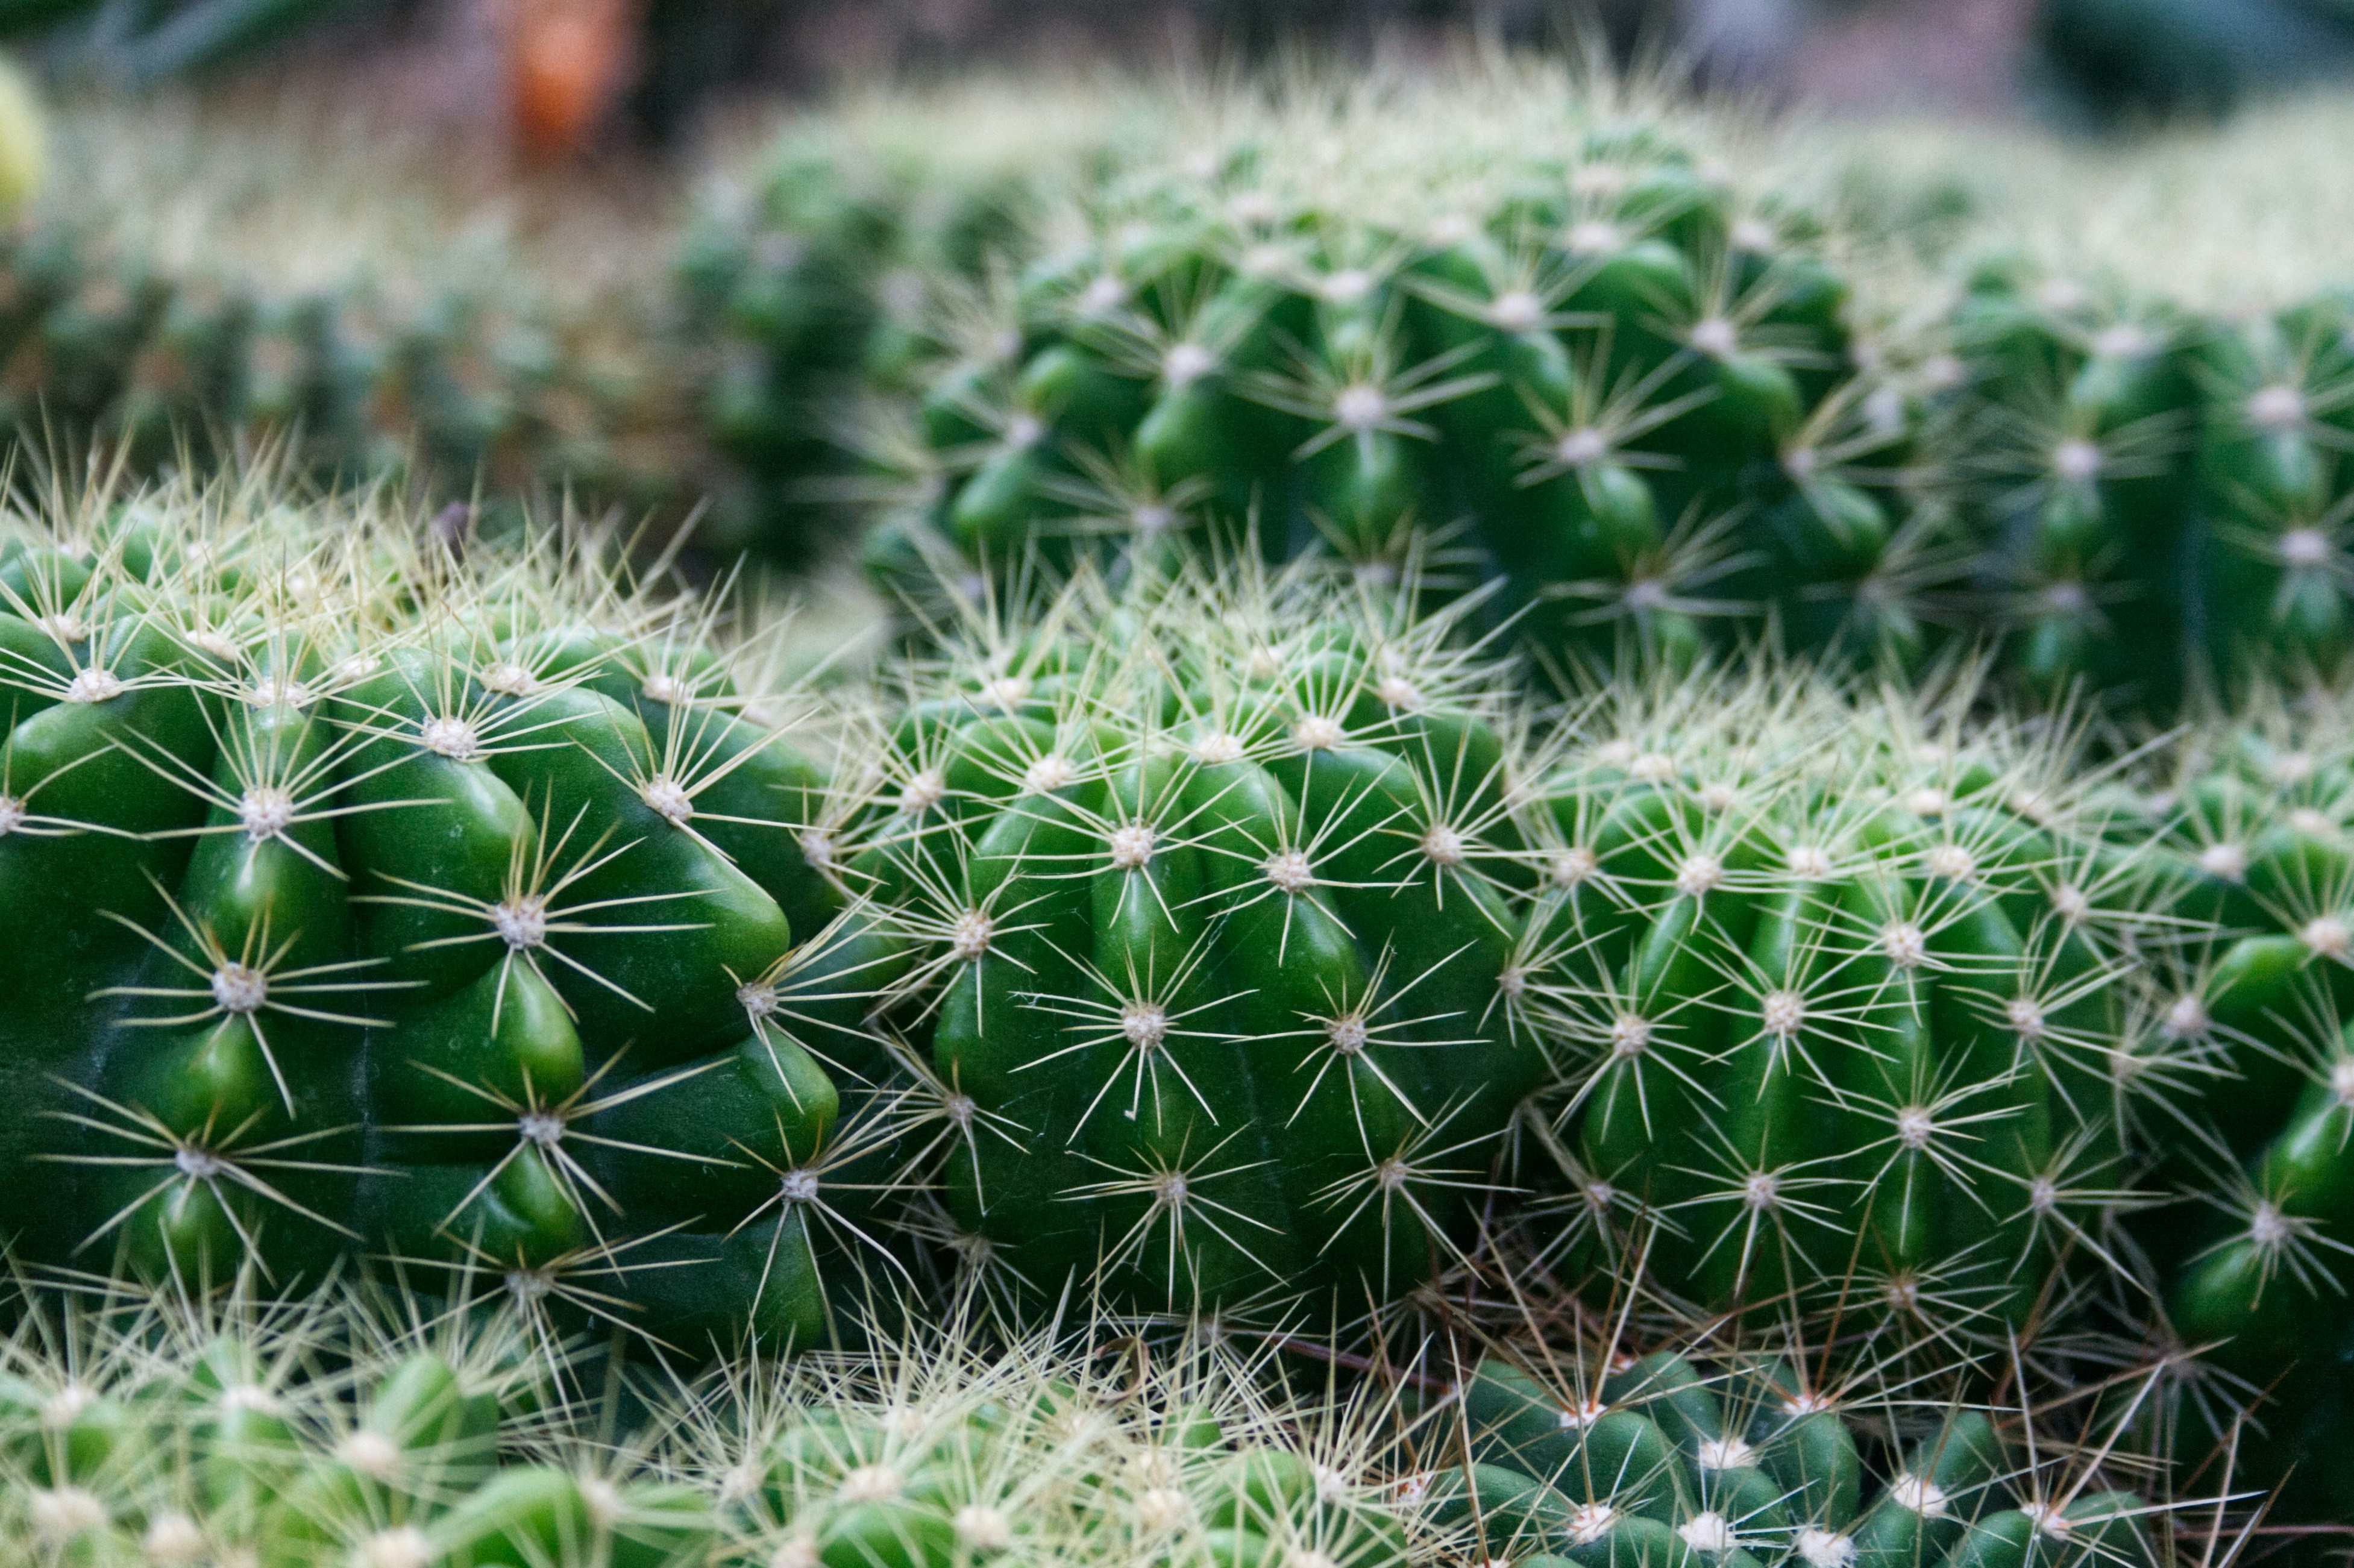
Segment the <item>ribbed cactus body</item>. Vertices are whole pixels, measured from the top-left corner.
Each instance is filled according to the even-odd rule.
[[[1470,577],[1503,574],[1531,635],[1558,657],[1642,648],[1677,659],[1775,615],[1786,638],[1813,649],[1917,658],[1930,632],[1919,618],[1933,521],[1907,522],[1914,428],[1903,400],[1851,363],[1846,277],[1808,218],[1751,201],[1660,132],[1606,131],[1465,162],[1451,147],[1378,198],[1249,142],[1178,171],[1141,166],[1100,192],[1081,218],[1082,236],[1027,269],[1009,311],[928,389],[921,428],[949,481],[931,508],[886,522],[869,556],[887,578],[908,556],[940,550],[1001,570],[1037,540],[1060,558],[1131,555],[1160,561],[1187,535],[1256,539],[1276,559],[1318,550],[1365,564],[1394,563],[1416,538]]]
[[[1268,588],[1239,567],[1240,588],[1189,576],[1111,598],[1088,588],[907,679],[907,701],[886,711],[850,871],[920,944],[891,1012],[931,1057],[960,1124],[941,1171],[949,1210],[997,1266],[1052,1297],[1075,1269],[1120,1299],[1179,1310],[1315,1298],[1352,1313],[1426,1280],[1456,1245],[1517,1103],[1542,1077],[1543,1057],[1519,1016],[1522,827],[1511,783],[1513,712],[1491,672],[1447,650],[1443,622],[1387,624],[1377,605],[1298,578]]]
[[[1541,787],[1551,809],[1547,885],[1531,919],[1527,961],[1543,1029],[1562,1043],[1553,1150],[1571,1184],[1544,1238],[1613,1279],[1643,1257],[1657,1287],[1714,1308],[1893,1317],[1998,1335],[2049,1308],[2052,1273],[2064,1258],[2099,1272],[2103,1233],[2141,1160],[2124,1129],[2133,1086],[2115,1071],[2128,1011],[2121,951],[2142,910],[2127,857],[2097,836],[2105,814],[2054,758],[1999,729],[1971,733],[1905,707],[1826,704],[1761,679],[1604,707]]]
[[[2133,1491],[2048,1484],[2051,1478],[2020,1467],[1995,1425],[1979,1410],[1903,1414],[1907,1432],[1884,1432],[1890,1412],[1852,1409],[1811,1391],[1793,1367],[1770,1359],[1705,1372],[1681,1355],[1665,1352],[1631,1360],[1590,1388],[1564,1392],[1502,1360],[1484,1360],[1461,1391],[1460,1412],[1470,1462],[1465,1470],[1429,1477],[1437,1518],[1477,1514],[1489,1547],[1522,1563],[1572,1563],[1586,1568],[1713,1563],[1813,1568],[1909,1568],[1921,1563],[2014,1568],[2029,1563],[2155,1563],[2144,1500]],[[1865,1457],[1887,1453],[1892,1436],[1901,1441],[1877,1474]]]
[[[672,1318],[723,1318],[760,1298],[776,1329],[811,1332],[820,1298],[808,1225],[824,1161],[843,1146],[834,1077],[748,999],[772,998],[795,938],[824,923],[832,895],[790,844],[817,777],[775,733],[738,717],[745,701],[694,623],[552,546],[466,565],[380,517],[237,513],[232,503],[182,495],[132,506],[90,530],[15,528],[0,549],[0,673],[9,711],[0,845],[11,909],[45,911],[7,950],[5,1145],[10,1180],[53,1194],[9,1216],[48,1255],[225,1278],[251,1255],[282,1277],[315,1273],[341,1248],[424,1259],[459,1249],[525,1290],[594,1273],[624,1320],[638,1263]],[[775,1291],[728,1292],[736,1276]]]

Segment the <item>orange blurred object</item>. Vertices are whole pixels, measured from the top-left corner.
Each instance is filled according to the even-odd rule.
[[[522,148],[534,158],[555,159],[577,154],[589,143],[626,85],[634,62],[637,26],[644,0],[515,0],[509,45],[509,89],[516,136]]]

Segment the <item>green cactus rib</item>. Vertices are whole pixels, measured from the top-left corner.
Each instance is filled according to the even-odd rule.
[[[1596,707],[1532,786],[1548,806],[1544,888],[1528,926],[1529,1011],[1560,1062],[1543,1149],[1568,1185],[1533,1221],[1552,1255],[1617,1278],[1643,1258],[1657,1287],[1712,1308],[1934,1321],[1945,1334],[1995,1338],[2062,1312],[2073,1279],[2123,1278],[2131,1267],[2109,1234],[2148,1158],[2131,1134],[2137,1084],[2116,1071],[2133,1015],[2132,939],[2148,914],[2131,853],[2101,832],[2134,806],[2073,765],[2063,744],[1899,695],[1858,702],[1768,672],[1620,694]]]
[[[823,1312],[817,1258],[865,1200],[835,1190],[844,1164],[859,1158],[873,1061],[837,1055],[830,1072],[784,1027],[837,896],[793,844],[818,776],[771,726],[752,721],[711,629],[716,610],[629,580],[550,539],[459,560],[393,515],[354,507],[254,511],[230,486],[9,528],[0,542],[0,878],[11,910],[45,912],[7,946],[0,1158],[12,1186],[49,1195],[8,1215],[34,1253],[222,1280],[254,1260],[277,1278],[314,1277],[344,1248],[424,1259],[461,1254],[549,1305],[697,1331],[750,1310],[778,1335],[812,1334]]]
[[[1999,1426],[1978,1409],[1915,1410],[1902,1393],[1879,1411],[1825,1394],[1781,1359],[1748,1356],[1706,1372],[1681,1353],[1668,1351],[1621,1360],[1608,1373],[1561,1386],[1500,1358],[1484,1359],[1462,1386],[1457,1407],[1469,1461],[1460,1468],[1417,1477],[1439,1520],[1474,1520],[1491,1552],[1516,1563],[1606,1568],[1639,1563],[1806,1568],[2020,1568],[2029,1563],[2155,1564],[2161,1561],[2149,1536],[2156,1510],[2137,1490],[2102,1485],[2104,1453],[2063,1469],[2018,1461]],[[1892,1461],[1874,1475],[1864,1456],[1882,1451]]]
[[[1075,1270],[1113,1298],[1150,1310],[1244,1308],[1311,1297],[1349,1314],[1400,1296],[1452,1256],[1518,1103],[1544,1075],[1540,1044],[1522,1026],[1512,962],[1524,910],[1523,821],[1513,802],[1516,709],[1490,662],[1450,647],[1453,621],[1398,615],[1390,599],[1298,574],[1265,578],[1244,561],[1226,573],[1138,581],[1115,593],[1085,577],[1042,613],[942,629],[948,652],[907,665],[846,789],[834,858],[912,944],[908,966],[877,1018],[930,1057],[953,1116],[939,1177],[954,1235],[991,1277],[1053,1298]]]
[[[1142,164],[1094,193],[1078,217],[1082,239],[1050,249],[925,394],[919,423],[947,484],[877,528],[868,560],[887,583],[932,555],[1000,569],[1035,541],[1058,558],[1165,557],[1189,534],[1256,538],[1275,557],[1324,549],[1364,564],[1393,560],[1419,535],[1469,578],[1501,573],[1533,639],[1557,657],[1617,654],[1628,643],[1680,661],[1773,616],[1786,641],[1812,650],[1916,662],[1931,641],[1933,590],[1955,577],[1942,510],[1925,503],[1915,463],[1923,431],[1900,382],[1857,366],[1846,275],[1816,222],[1785,204],[1748,199],[1663,131],[1641,122],[1555,137],[1455,171],[1430,158],[1406,190],[1355,198],[1349,178],[1297,166],[1247,138],[1178,169]]]
[[[1960,467],[1971,471],[1969,524],[1981,546],[1975,571],[2014,669],[2031,689],[2051,696],[2085,681],[2166,709],[2190,684],[2233,694],[2248,677],[2338,672],[2354,643],[2346,538],[2354,489],[2343,455],[2354,437],[2354,322],[2344,295],[2321,292],[2286,309],[2236,317],[2210,316],[1996,257],[1969,271],[1946,323],[1955,355],[1946,391]]]

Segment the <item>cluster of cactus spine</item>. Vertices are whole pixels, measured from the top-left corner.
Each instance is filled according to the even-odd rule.
[[[178,1568],[201,1562],[355,1563],[383,1568],[593,1562],[640,1568],[705,1562],[715,1537],[708,1501],[651,1467],[599,1456],[549,1380],[555,1371],[508,1321],[477,1313],[439,1320],[400,1314],[399,1304],[334,1291],[293,1307],[268,1309],[235,1296],[216,1302],[117,1292],[97,1296],[34,1284],[22,1288],[16,1330],[0,1347],[0,1520],[8,1562]]]
[[[1389,1485],[1377,1441],[1395,1413],[1378,1392],[1302,1393],[1271,1358],[1194,1335],[1097,1345],[1102,1360],[1081,1360],[1051,1335],[1029,1335],[985,1352],[967,1329],[953,1323],[882,1354],[732,1370],[716,1378],[655,1452],[688,1482],[713,1498],[729,1560],[845,1568],[879,1562],[927,1568],[1003,1559],[1070,1563],[1168,1563],[1173,1568],[1250,1568],[1331,1563],[1337,1568],[1405,1568],[1458,1545],[1461,1535]]]
[[[350,1563],[378,1568],[824,1564],[824,1568],[947,1568],[1005,1557],[1068,1564],[1332,1563],[1338,1568],[1405,1568],[1454,1540],[1389,1487],[1374,1456],[1385,1400],[1302,1398],[1268,1361],[1192,1340],[1106,1360],[1051,1333],[993,1345],[953,1325],[852,1356],[736,1361],[693,1383],[648,1367],[620,1367],[621,1394],[583,1394],[597,1359],[579,1342],[547,1349],[491,1303],[439,1304],[376,1290],[334,1290],[291,1307],[20,1282],[16,1330],[0,1344],[0,1560],[175,1567],[201,1562]]]
[[[1351,167],[1339,127],[1293,125],[1214,143],[1213,154],[1136,164],[1087,196],[1070,238],[1050,245],[924,396],[921,431],[947,481],[878,527],[869,564],[888,581],[938,554],[995,570],[1038,548],[1053,559],[1165,557],[1188,534],[1257,545],[1278,558],[1318,549],[1365,566],[1394,562],[1413,536],[1436,540],[1467,575],[1503,575],[1533,637],[1559,658],[1638,646],[1679,660],[1774,616],[1787,640],[1809,649],[1915,662],[1929,642],[1928,592],[1948,575],[1940,512],[1916,493],[1917,413],[1897,384],[1856,367],[1846,275],[1816,223],[1786,205],[1753,200],[1654,124],[1606,122],[1501,150],[1450,146],[1400,173]]]
[[[8,946],[0,1026],[0,1157],[9,1182],[49,1196],[9,1210],[8,1229],[32,1254],[220,1280],[255,1261],[277,1279],[313,1278],[345,1248],[413,1259],[463,1256],[544,1304],[690,1335],[751,1312],[775,1338],[812,1334],[823,1322],[818,1257],[871,1195],[840,1176],[890,1125],[873,1102],[876,1064],[838,1052],[824,1066],[787,1030],[804,968],[826,970],[836,893],[795,840],[819,777],[783,735],[795,719],[756,709],[769,637],[722,640],[722,609],[604,565],[600,546],[542,536],[459,553],[398,509],[362,502],[304,510],[268,504],[268,481],[9,520],[0,538],[0,878],[12,909],[48,908]]]

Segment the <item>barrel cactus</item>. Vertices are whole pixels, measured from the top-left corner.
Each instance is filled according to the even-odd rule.
[[[2191,1382],[2211,1437],[2226,1434],[2232,1407],[2260,1392],[2270,1399],[2268,1462],[2277,1470],[2343,1439],[2354,1383],[2343,1303],[2354,1276],[2354,1163],[2347,1136],[2354,1121],[2354,1043],[2346,1036],[2350,956],[2339,935],[2354,918],[2354,861],[2349,857],[2349,736],[2341,704],[2256,706],[2196,733],[2150,822],[2181,939],[2166,949],[2155,1025],[2198,1071],[2184,1083],[2199,1091],[2164,1173],[2168,1187],[2191,1200],[2147,1229],[2147,1244],[2163,1279],[2167,1343],[2196,1352],[2210,1375]],[[2338,1467],[2302,1465],[2299,1478],[2324,1519],[2354,1505]]]
[[[120,1293],[86,1299],[37,1286],[0,1355],[0,1521],[25,1563],[355,1562],[376,1563],[613,1562],[652,1567],[705,1562],[715,1535],[709,1501],[644,1465],[598,1455],[578,1439],[579,1416],[561,1401],[551,1367],[505,1325],[475,1318],[402,1322],[332,1291],[292,1309],[258,1309],[250,1298],[206,1301]],[[518,1436],[535,1427],[542,1448],[530,1459],[515,1452]]]
[[[2048,271],[2009,255],[1977,265],[1960,291],[1948,323],[1964,376],[1953,391],[1974,535],[1983,543],[1974,566],[1989,628],[2009,641],[2008,662],[2030,689],[2049,697],[2086,683],[2119,701],[2170,711],[2189,687],[2235,694],[2247,678],[2337,673],[2354,641],[2345,560],[2349,488],[2342,471],[2354,387],[2345,300],[2321,291],[2280,310],[2213,313]]]
[[[985,1275],[1054,1297],[1074,1272],[1132,1308],[1225,1309],[1320,1297],[1325,1311],[1358,1312],[1426,1280],[1457,1245],[1520,1100],[1543,1075],[1543,1046],[1525,1026],[1516,961],[1531,873],[1516,772],[1525,715],[1493,661],[1454,645],[1459,617],[1418,618],[1391,595],[1299,573],[1266,577],[1246,562],[1109,588],[1087,576],[1043,607],[941,627],[942,649],[889,674],[867,745],[846,754],[825,854],[910,946],[905,969],[876,1017],[928,1060],[951,1114],[939,1178],[953,1239]]]
[[[1942,511],[1927,503],[1916,403],[1888,376],[1859,371],[1839,249],[1804,211],[1748,194],[1658,122],[1589,106],[1574,127],[1532,115],[1492,140],[1474,132],[1399,147],[1370,102],[1335,111],[1320,101],[1271,124],[1189,140],[1182,159],[1142,160],[1093,196],[925,395],[921,428],[946,483],[880,527],[869,560],[889,580],[926,556],[1001,570],[1037,540],[1055,556],[1161,557],[1188,535],[1256,542],[1277,559],[1313,550],[1381,568],[1421,538],[1468,578],[1501,574],[1534,639],[1560,657],[1640,649],[1679,659],[1774,619],[1787,641],[1811,649],[1916,661],[1929,641],[1932,591],[1951,576]]]
[[[459,553],[393,507],[260,507],[251,489],[226,485],[9,521],[0,540],[0,683],[10,725],[0,750],[0,873],[11,906],[48,912],[5,956],[0,1167],[49,1200],[10,1209],[9,1228],[34,1255],[220,1280],[254,1263],[277,1278],[316,1277],[338,1251],[469,1259],[533,1301],[699,1333],[754,1306],[777,1333],[814,1332],[826,1227],[875,1199],[821,1180],[872,1149],[855,1114],[879,1064],[837,1052],[829,1070],[789,1032],[801,966],[826,963],[836,890],[796,846],[818,778],[730,673],[759,666],[759,640],[717,641],[722,610],[602,565],[598,546],[537,535]]]
[[[873,1355],[729,1372],[687,1407],[689,1415],[654,1451],[672,1471],[715,1501],[726,1562],[852,1565],[886,1561],[929,1568],[997,1558],[1080,1563],[1243,1564],[1328,1562],[1339,1568],[1397,1568],[1428,1560],[1458,1538],[1389,1489],[1373,1454],[1388,1402],[1288,1390],[1274,1365],[1181,1335],[1098,1360],[1073,1353],[1086,1343],[1029,1335],[993,1348],[954,1322]]]
[[[1816,1386],[1800,1366],[1773,1357],[1738,1356],[1719,1366],[1670,1351],[1619,1359],[1606,1372],[1536,1373],[1497,1357],[1482,1361],[1446,1413],[1460,1431],[1462,1464],[1414,1478],[1438,1518],[1474,1517],[1492,1552],[1517,1563],[1603,1564],[1719,1563],[1814,1568],[1915,1568],[1916,1564],[2157,1563],[2148,1520],[2157,1510],[2136,1490],[2116,1484],[2132,1467],[2104,1474],[2106,1453],[2045,1468],[1980,1409],[1936,1405],[1905,1387],[1857,1396]]]
[[[993,273],[1028,260],[1048,189],[1088,162],[1106,133],[1104,107],[1088,101],[1011,104],[993,92],[938,93],[917,109],[899,98],[845,105],[786,128],[749,159],[722,165],[709,181],[682,241],[677,269],[696,337],[713,357],[705,396],[712,443],[738,471],[706,535],[791,564],[822,554],[858,516],[856,503],[887,480],[862,471],[884,408],[910,398],[930,371],[961,300],[985,291]]]
[[[1711,681],[1618,687],[1575,722],[1534,789],[1548,808],[1538,863],[1546,868],[1520,960],[1534,1017],[1560,1062],[1539,1162],[1566,1187],[1532,1223],[1551,1255],[1617,1279],[1644,1258],[1653,1285],[1689,1302],[1738,1312],[1885,1319],[1966,1340],[2064,1319],[2072,1278],[2114,1281],[2129,1272],[2115,1230],[2144,1164],[2146,1100],[2164,1072],[2136,1073],[2133,991],[2122,980],[2149,913],[2133,853],[2102,831],[2131,809],[2052,731],[1966,722],[1967,700],[1848,693],[1769,669]]]

